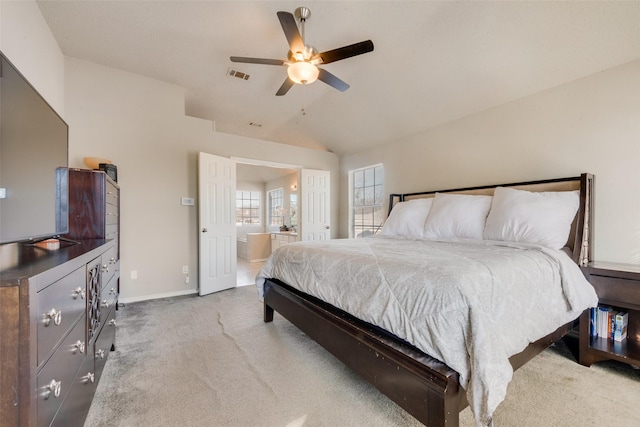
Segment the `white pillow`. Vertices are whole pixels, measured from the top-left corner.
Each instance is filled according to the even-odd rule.
[[[399,203],[394,206],[381,231],[381,235],[398,237],[421,238],[423,237],[424,224],[432,204],[433,198],[422,198]]]
[[[543,192],[532,192],[502,187],[496,187],[491,210],[487,219],[484,234],[484,239],[522,242],[538,244],[555,249],[560,249],[565,246],[570,232],[571,224],[579,207],[579,191]]]
[[[458,194],[436,193],[430,212],[425,225],[425,238],[432,239],[466,238],[473,239],[482,239],[487,215],[491,206],[492,197],[483,195],[468,195]]]

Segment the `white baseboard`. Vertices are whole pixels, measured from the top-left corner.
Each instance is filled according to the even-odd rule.
[[[174,297],[195,294],[199,293],[197,289],[188,290],[172,292],[157,294],[147,295],[138,297],[124,298],[118,298],[118,302],[123,304],[145,301],[149,300]]]

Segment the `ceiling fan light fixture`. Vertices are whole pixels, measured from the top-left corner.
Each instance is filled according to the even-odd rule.
[[[312,83],[317,80],[319,74],[319,70],[316,66],[309,62],[302,61],[298,62],[295,62],[289,65],[287,71],[289,78],[293,81],[298,84],[308,84]]]

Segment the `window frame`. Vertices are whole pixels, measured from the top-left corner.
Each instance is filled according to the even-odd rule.
[[[266,197],[267,199],[267,226],[273,226],[278,227],[284,225],[284,217],[283,213],[284,209],[284,190],[281,186],[280,188],[275,188],[267,191]],[[279,206],[274,204],[278,199],[280,203]],[[280,212],[277,212],[279,208]]]
[[[236,190],[236,227],[247,226],[262,226],[262,192],[257,190]],[[255,202],[257,202],[257,208],[251,207],[251,202]],[[242,221],[238,222],[239,215],[237,211],[241,211],[241,216]],[[245,216],[245,211],[249,210],[249,217]],[[245,193],[248,193],[249,199],[245,198]],[[245,207],[245,201],[248,201],[248,207]],[[257,222],[251,222],[252,219],[257,219]],[[238,207],[238,202],[240,201],[241,205],[242,206]],[[249,222],[243,221],[248,217]],[[238,197],[240,192],[242,197],[238,198]]]
[[[379,231],[386,217],[384,193],[384,165],[381,163],[354,169],[349,171],[349,237],[354,238],[375,234]]]

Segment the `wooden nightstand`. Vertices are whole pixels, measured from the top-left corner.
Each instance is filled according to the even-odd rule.
[[[594,287],[599,298],[599,304],[603,306],[610,306],[629,313],[628,324],[628,336],[626,340],[618,342],[604,338],[591,338],[589,332],[590,315],[588,309],[580,316],[579,362],[587,367],[593,363],[604,360],[616,360],[640,367],[640,266],[625,264],[595,262],[586,267],[587,278]]]

